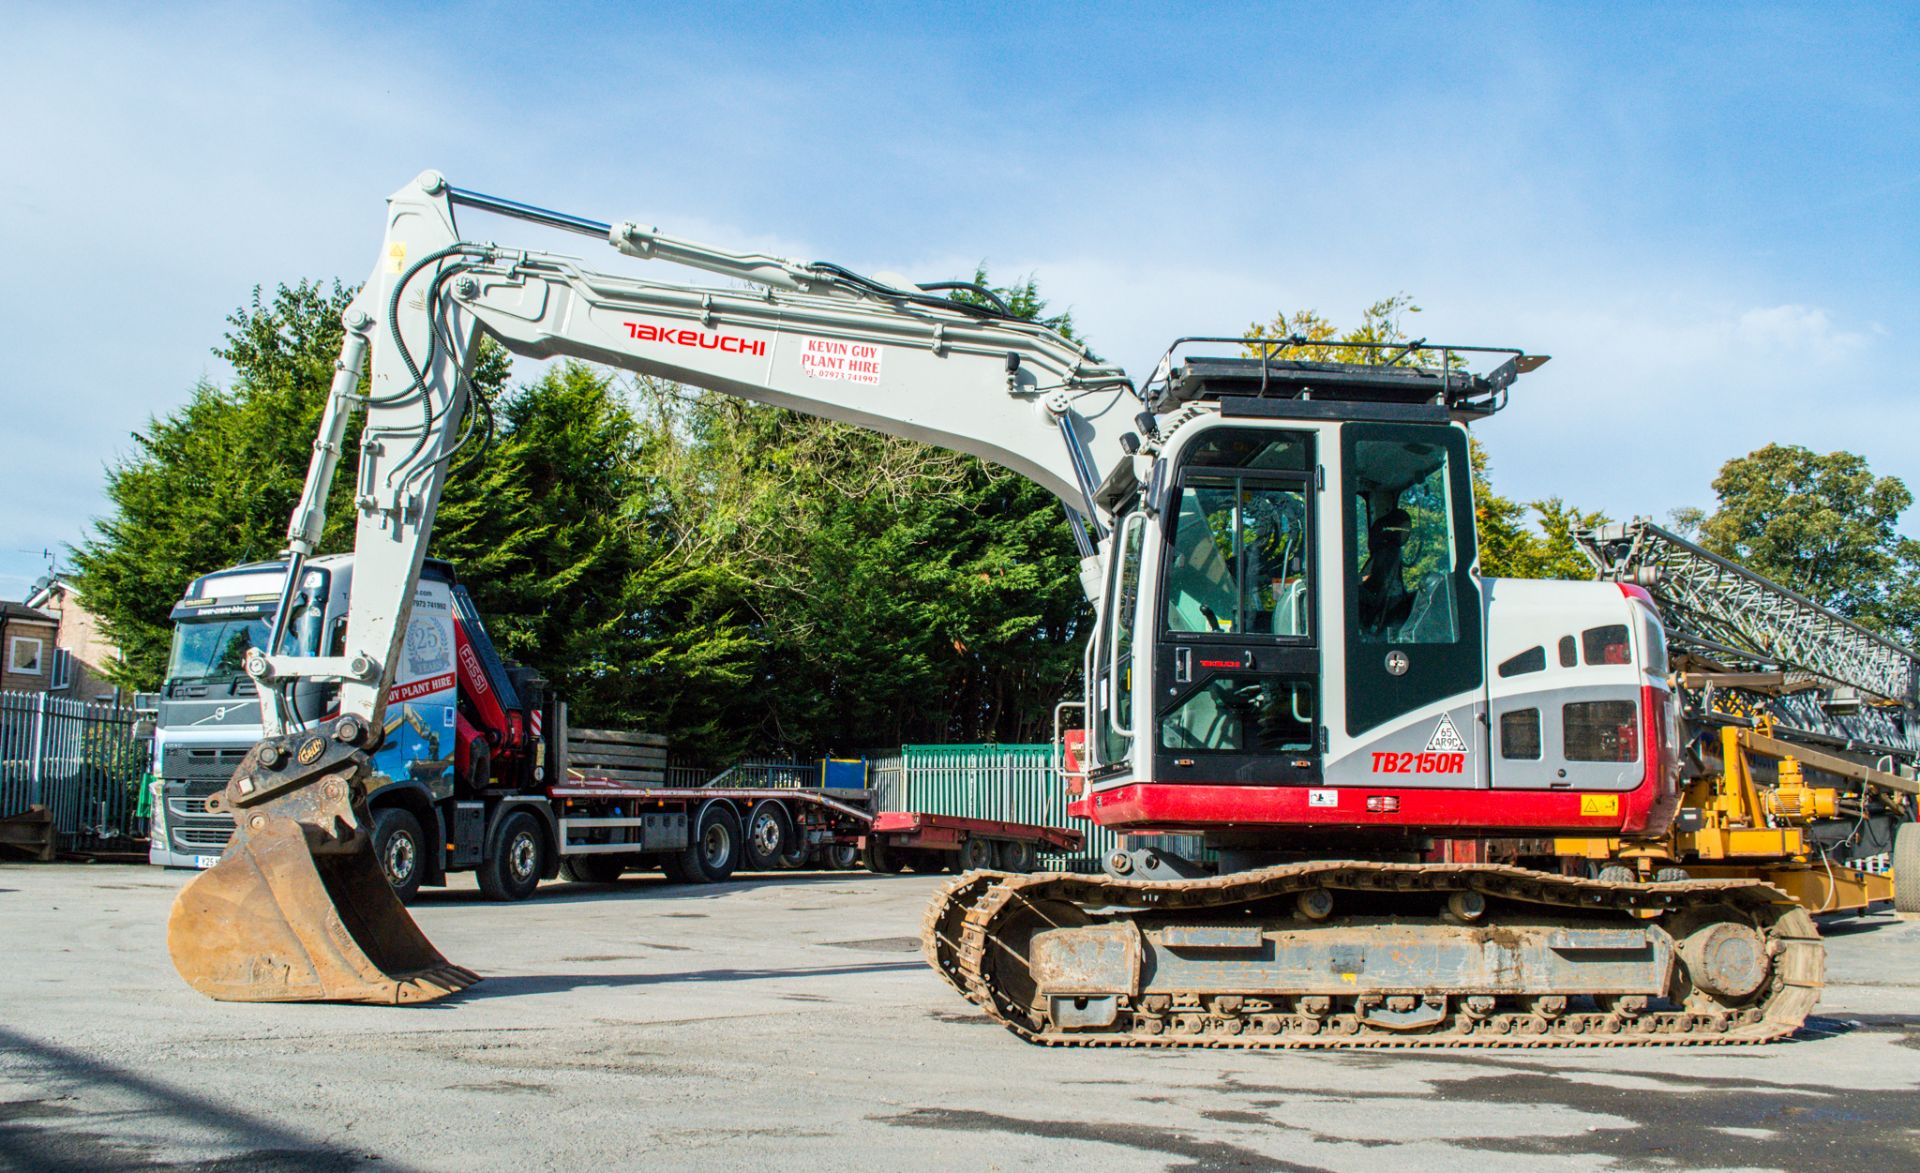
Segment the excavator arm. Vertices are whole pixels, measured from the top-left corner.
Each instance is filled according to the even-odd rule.
[[[271,639],[250,653],[246,670],[260,685],[264,736],[210,806],[233,813],[237,832],[220,861],[181,891],[169,925],[169,948],[180,973],[201,992],[227,1000],[424,1001],[477,980],[435,952],[388,887],[369,846],[364,798],[447,466],[477,432],[469,370],[482,330],[518,356],[579,358],[971,453],[1029,477],[1061,498],[1074,521],[1090,596],[1097,581],[1097,543],[1106,535],[1099,484],[1139,443],[1125,434],[1141,404],[1125,374],[1053,330],[1015,317],[983,290],[979,305],[957,302],[932,289],[868,278],[835,265],[725,252],[630,223],[606,224],[458,189],[429,171],[389,198],[385,239],[373,272],[344,314],[345,335],[304,487],[289,528],[287,573]],[[355,570],[344,651],[333,656],[275,656],[325,524],[325,505],[355,412],[365,412],[355,484]],[[456,227],[455,207],[483,210],[598,238],[625,256],[662,264],[661,280],[599,272],[570,257],[467,240]],[[324,732],[300,727],[284,697],[289,684],[314,679],[340,682],[340,714]],[[683,281],[689,271],[723,279],[719,285]]]
[[[301,560],[313,552],[324,524],[324,507],[353,411],[366,411],[356,486],[356,575],[345,654],[334,658],[256,655],[248,667],[264,686],[318,676],[342,681],[342,711],[378,728],[449,459],[473,432],[467,371],[480,330],[519,356],[578,358],[968,452],[1027,476],[1061,498],[1083,535],[1083,558],[1105,530],[1095,496],[1101,475],[1127,458],[1120,439],[1141,406],[1125,374],[1046,326],[914,288],[898,288],[831,265],[720,251],[631,223],[604,224],[459,190],[429,171],[390,198],[386,239],[374,271],[345,313],[346,336],[303,494],[290,526],[287,615]],[[712,286],[596,272],[574,258],[466,241],[455,226],[456,205],[482,209],[600,238],[625,255],[717,275],[733,284]],[[286,722],[266,687],[266,732],[278,735]],[[364,390],[357,376],[372,356]]]

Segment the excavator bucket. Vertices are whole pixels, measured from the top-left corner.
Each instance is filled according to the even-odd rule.
[[[331,737],[311,733],[262,742],[246,757],[225,791],[209,800],[209,810],[232,810],[237,828],[221,859],[180,891],[169,918],[168,947],[177,972],[195,989],[220,1001],[332,1001],[394,1004],[432,1001],[478,982],[478,975],[450,963],[432,946],[389,886],[373,852],[364,798],[370,762],[354,745],[364,727],[347,718]]]

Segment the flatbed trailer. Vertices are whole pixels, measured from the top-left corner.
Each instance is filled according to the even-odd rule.
[[[875,872],[964,870],[981,866],[1031,872],[1043,851],[1077,851],[1083,840],[1080,832],[1038,825],[917,812],[874,812],[870,790],[820,787],[675,787],[635,784],[616,779],[578,776],[579,770],[568,770],[569,776],[544,788],[550,855],[542,871],[584,881],[609,882],[627,870],[658,866],[673,879],[691,882],[720,882],[740,867],[803,867],[810,859],[845,868],[862,863]]]
[[[955,870],[990,868],[1021,873],[1034,871],[1042,851],[1070,852],[1079,850],[1085,838],[1079,831],[1005,821],[915,812],[877,812],[872,818],[863,850],[868,868],[877,872],[896,872],[907,866],[950,866]]]

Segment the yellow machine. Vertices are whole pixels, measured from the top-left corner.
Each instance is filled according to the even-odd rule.
[[[1647,591],[1662,615],[1671,649],[1682,773],[1677,813],[1666,835],[1650,838],[1556,838],[1556,853],[1603,864],[1603,877],[1760,879],[1778,886],[1811,913],[1854,911],[1890,901],[1902,912],[1920,912],[1920,790],[1915,687],[1920,678],[1920,658],[1807,599],[1645,521],[1590,531],[1581,540],[1603,576]]]

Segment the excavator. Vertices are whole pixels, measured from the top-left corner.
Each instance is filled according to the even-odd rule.
[[[364,793],[448,461],[484,437],[488,412],[466,376],[481,331],[518,356],[568,356],[968,452],[1028,476],[1062,500],[1071,520],[1096,624],[1085,648],[1084,695],[1056,710],[1056,742],[1077,815],[1128,833],[1199,836],[1205,860],[1145,848],[1117,854],[1100,875],[968,872],[934,895],[922,932],[929,964],[951,985],[1019,1036],[1039,1044],[1267,1047],[1733,1043],[1772,1040],[1798,1028],[1819,997],[1825,955],[1811,916],[1782,890],[1754,878],[1589,877],[1509,863],[1429,861],[1435,839],[1560,836],[1612,841],[1666,833],[1679,805],[1680,747],[1666,632],[1649,592],[1630,582],[1522,582],[1479,575],[1467,427],[1505,408],[1515,382],[1547,360],[1518,349],[1419,343],[1366,347],[1363,362],[1306,361],[1301,339],[1179,338],[1140,384],[1075,341],[1015,315],[987,290],[712,248],[633,222],[605,223],[455,187],[428,171],[391,196],[377,265],[344,314],[345,336],[303,491],[288,530],[289,585],[314,551],[351,415],[364,413],[354,491],[356,568],[345,647],[335,656],[280,657],[277,633],[249,656],[265,730],[219,798],[237,825],[222,859],[181,891],[168,930],[174,964],[195,988],[224,999],[413,1002],[441,997],[477,979],[435,951],[386,886],[367,846]],[[648,277],[464,237],[455,210],[494,214],[588,237],[647,266]],[[302,725],[279,697],[313,679],[339,682],[339,715],[324,727]]]

